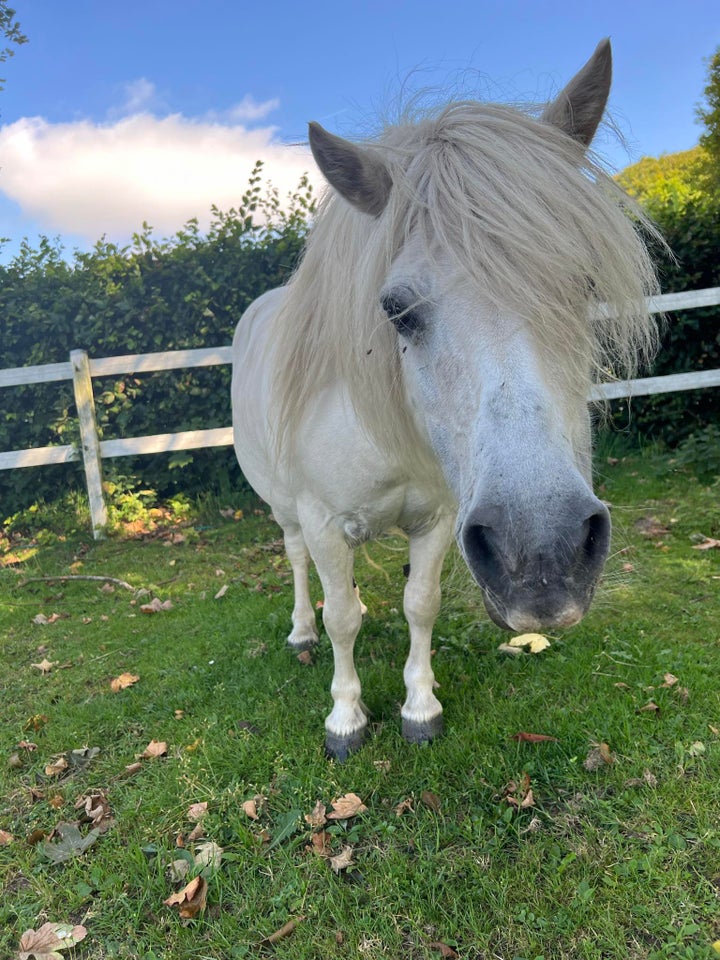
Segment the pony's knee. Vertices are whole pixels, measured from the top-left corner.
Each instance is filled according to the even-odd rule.
[[[342,644],[353,643],[360,629],[362,622],[362,615],[360,602],[353,593],[345,602],[332,601],[326,598],[323,608],[323,624],[332,642]]]

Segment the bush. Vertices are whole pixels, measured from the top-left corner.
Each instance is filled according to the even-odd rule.
[[[170,240],[156,241],[145,224],[129,249],[100,241],[90,253],[75,253],[71,263],[64,259],[62,249],[44,238],[34,250],[26,242],[10,265],[0,269],[0,311],[4,320],[2,368],[66,361],[72,349],[82,348],[94,357],[228,345],[241,312],[262,292],[286,282],[298,259],[313,206],[310,186],[303,180],[284,212],[275,191],[263,194],[259,164],[238,207],[225,213],[213,208],[213,224],[204,236],[194,220]],[[231,422],[229,390],[230,367],[222,366],[93,380],[98,423],[104,439],[225,426]],[[71,382],[4,388],[4,406],[0,429],[0,451],[76,441],[77,421]],[[211,487],[227,491],[243,482],[231,448],[218,448],[120,460],[122,475],[142,472],[143,483],[165,498],[180,488],[192,496]],[[52,500],[59,492],[85,484],[80,463],[1,472],[0,501],[5,516],[41,498]]]

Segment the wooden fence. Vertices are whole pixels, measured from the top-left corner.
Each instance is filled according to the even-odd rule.
[[[129,455],[146,454],[232,445],[232,427],[159,434],[150,436],[100,441],[96,422],[92,378],[96,377],[227,364],[231,362],[231,347],[224,347],[99,358],[92,359],[82,350],[71,351],[69,362],[30,366],[0,370],[0,387],[72,380],[78,414],[81,440],[80,448],[70,444],[0,452],[0,470],[60,463],[82,459],[85,471],[94,539],[103,538],[107,524],[107,511],[102,488],[102,459]],[[597,384],[592,390],[589,400],[615,399],[709,387],[720,386],[720,368],[689,373]],[[648,299],[648,309],[651,314],[720,305],[720,286],[703,290],[662,295]]]

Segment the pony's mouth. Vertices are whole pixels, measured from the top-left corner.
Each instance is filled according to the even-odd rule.
[[[483,599],[486,610],[492,621],[502,629],[516,633],[525,632],[534,632],[542,630],[568,628],[577,624],[584,616],[590,603],[590,597],[584,605],[574,600],[569,600],[554,610],[534,611],[520,608],[514,609],[508,609],[494,600],[487,592],[483,590]]]

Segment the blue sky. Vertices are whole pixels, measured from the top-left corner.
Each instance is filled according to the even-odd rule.
[[[379,0],[332,2],[268,0],[124,0],[120,5],[100,0],[14,0],[18,18],[30,41],[0,71],[7,81],[0,95],[0,235],[12,238],[0,256],[7,261],[24,235],[34,243],[39,233],[60,237],[67,248],[86,248],[102,236],[124,244],[146,219],[161,237],[173,233],[191,215],[205,222],[212,202],[225,209],[238,201],[255,158],[265,160],[269,177],[285,194],[305,170],[321,185],[304,144],[307,120],[316,119],[338,134],[353,136],[372,129],[374,116],[403,92],[434,86],[499,100],[546,100],[561,88],[605,35],[613,40],[615,70],[610,109],[630,152],[608,133],[595,144],[615,169],[642,157],[691,148],[702,131],[694,119],[706,77],[706,60],[720,44],[720,20],[716,0],[595,2],[484,2],[480,0]]]

